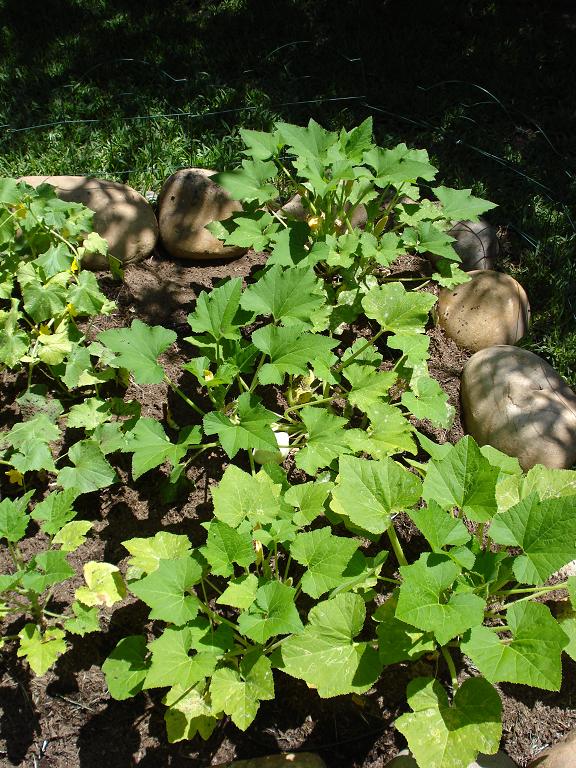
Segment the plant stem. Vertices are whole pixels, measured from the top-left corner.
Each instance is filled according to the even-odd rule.
[[[197,413],[203,417],[205,414],[191,399],[187,397],[177,384],[174,382],[164,373],[164,380],[177,395],[185,402]]]
[[[566,588],[568,586],[568,582],[566,581],[556,585],[545,587],[536,587],[520,588],[492,593],[495,596],[504,596],[530,593],[527,599],[531,596],[541,594]]]
[[[373,344],[386,332],[386,328],[381,328],[373,337],[355,352],[343,361],[334,367],[335,372],[341,372],[345,368],[352,363],[354,359],[360,355]]]
[[[261,357],[259,361],[255,372],[250,386],[248,391],[251,393],[253,392],[258,382],[258,375],[265,361],[266,357],[266,353],[262,353]]]
[[[248,449],[248,454],[250,465],[251,470],[251,474],[254,475],[256,474],[254,457],[251,449]]]
[[[285,582],[287,581],[289,569],[292,561],[291,553],[288,556],[286,565],[284,573],[283,580]]]
[[[446,646],[442,646],[441,651],[444,658],[448,667],[451,679],[453,689],[455,692],[458,688],[457,674],[454,662],[448,649]]]
[[[297,405],[289,408],[285,410],[283,415],[284,417],[289,413],[303,408],[309,406],[313,406],[327,403],[332,401],[334,397],[326,397],[320,399]]]
[[[400,566],[404,566],[409,565],[407,561],[396,533],[393,523],[391,523],[387,530],[388,536],[393,549],[397,560]]]

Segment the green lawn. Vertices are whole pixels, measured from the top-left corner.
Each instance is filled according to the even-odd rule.
[[[504,266],[525,285],[533,307],[533,327],[526,345],[546,358],[576,385],[575,174],[575,86],[571,67],[576,16],[569,0],[489,2],[485,0],[443,0],[329,2],[325,0],[277,0],[266,5],[255,0],[160,4],[151,0],[64,0],[27,4],[5,0],[0,15],[0,175],[90,173],[127,182],[141,191],[158,190],[164,178],[180,166],[230,167],[239,161],[238,127],[268,128],[275,118],[304,123],[311,116],[329,127],[353,125],[372,113],[379,144],[403,142],[427,148],[440,168],[443,181],[465,187],[500,204],[491,219],[508,233]]]

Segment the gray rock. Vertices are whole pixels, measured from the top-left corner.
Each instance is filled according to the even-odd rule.
[[[569,468],[576,460],[576,395],[548,363],[530,351],[507,345],[500,345],[479,351],[470,358],[464,367],[461,383],[461,397],[464,423],[467,431],[480,445],[489,444],[511,456],[516,456],[525,471],[538,463],[551,468]]]
[[[488,270],[493,268],[499,251],[499,242],[495,228],[483,219],[479,219],[477,222],[463,221],[457,222],[447,234],[457,239],[452,245],[462,260],[461,267],[464,271],[479,270]]]
[[[287,753],[244,760],[235,761],[221,765],[219,768],[326,768],[324,761],[317,754],[301,752],[303,753]]]
[[[557,743],[548,749],[541,753],[529,763],[527,768],[574,768],[576,765],[576,730],[571,732],[563,741]]]
[[[468,766],[468,768],[517,768],[516,764],[506,755],[502,752],[499,752],[495,755],[484,755],[480,754],[475,761]],[[420,768],[407,749],[401,752],[390,762],[384,768]]]
[[[164,184],[158,199],[158,215],[161,240],[169,253],[176,258],[211,260],[225,258],[232,258],[242,255],[248,249],[232,246],[225,246],[204,227],[207,223],[228,218],[235,213],[242,210],[241,203],[231,199],[227,192],[210,178],[216,171],[194,168],[176,171]]]
[[[383,768],[418,768],[418,764],[414,758],[410,753],[408,749],[404,749],[395,757],[388,763]]]
[[[35,187],[43,183],[48,183],[55,187],[58,197],[69,202],[82,203],[95,212],[93,222],[94,230],[108,242],[110,253],[126,265],[139,262],[151,255],[158,237],[158,224],[154,213],[150,205],[143,196],[129,186],[115,182],[84,176],[26,176],[22,180]],[[91,269],[104,269],[108,267],[107,259],[99,254],[85,254],[82,265]]]
[[[498,344],[514,344],[524,336],[528,327],[530,311],[527,295],[521,285],[509,275],[489,270],[470,271],[471,281],[450,289],[442,289],[439,295],[437,310],[439,324],[452,339],[461,347],[475,351]]]

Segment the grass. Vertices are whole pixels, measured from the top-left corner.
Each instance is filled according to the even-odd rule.
[[[140,191],[159,190],[163,180],[180,166],[228,168],[240,161],[239,127],[268,128],[276,118],[302,123],[312,116],[327,127],[350,126],[373,114],[378,142],[426,147],[440,168],[443,182],[469,188],[500,204],[491,219],[507,233],[504,267],[523,283],[532,302],[533,326],[525,345],[545,357],[576,387],[576,299],[575,260],[576,159],[572,142],[576,120],[573,109],[576,86],[571,75],[572,30],[576,17],[569,0],[546,4],[525,0],[497,3],[486,0],[446,0],[442,3],[369,0],[338,4],[322,0],[278,0],[267,7],[255,0],[190,3],[180,0],[161,6],[153,0],[61,0],[23,5],[15,0],[4,0],[0,32],[0,175],[92,173],[131,184]]]

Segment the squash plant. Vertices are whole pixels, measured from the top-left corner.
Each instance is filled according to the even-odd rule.
[[[575,655],[576,622],[571,607],[557,620],[537,598],[562,587],[576,600],[576,580],[549,586],[548,577],[575,557],[576,527],[572,516],[574,473],[535,468],[524,475],[516,461],[467,437],[455,445],[437,445],[418,432],[418,419],[448,427],[454,414],[445,394],[429,374],[426,326],[435,298],[420,281],[401,283],[390,269],[402,254],[433,254],[438,271],[433,278],[447,286],[465,279],[447,232],[455,219],[472,218],[494,206],[464,190],[429,186],[437,173],[423,150],[383,149],[373,145],[369,120],[350,132],[329,133],[312,121],[307,128],[278,123],[271,133],[243,131],[247,158],[239,170],[220,175],[218,180],[245,208],[230,220],[210,225],[227,243],[270,252],[265,269],[246,287],[236,278],[200,294],[189,318],[191,354],[183,369],[194,383],[170,379],[159,358],[178,339],[173,331],[134,320],[129,328],[103,331],[91,345],[101,375],[119,384],[130,374],[140,386],[164,382],[190,407],[182,423],[141,418],[137,405],[106,397],[95,385],[83,402],[54,417],[48,430],[45,411],[1,436],[5,462],[15,469],[32,451],[32,433],[45,454],[65,426],[82,427],[85,437],[47,469],[61,491],[35,505],[29,494],[0,508],[0,534],[14,550],[14,567],[0,584],[11,607],[31,615],[19,652],[35,663],[35,642],[54,643],[52,660],[65,649],[63,633],[85,618],[95,627],[97,604],[111,606],[129,592],[149,606],[149,622],[141,632],[123,638],[102,666],[112,697],[126,699],[145,689],[163,689],[169,740],[209,736],[223,715],[246,730],[262,702],[275,697],[274,676],[281,672],[302,680],[322,697],[370,691],[386,665],[413,663],[425,655],[437,661],[437,677],[416,678],[407,686],[408,711],[396,721],[421,767],[464,768],[479,752],[496,753],[501,735],[501,702],[495,684],[503,681],[559,689],[562,651]],[[43,559],[25,564],[16,546],[25,534],[27,515],[44,522],[43,503],[51,508],[114,482],[114,454],[132,454],[132,480],[167,463],[176,484],[201,452],[219,445],[231,461],[212,493],[214,512],[200,547],[183,535],[164,532],[123,542],[130,559],[125,576],[112,564],[87,564],[72,616],[51,616],[50,590],[32,594],[29,574]],[[395,527],[398,514],[408,515],[426,542],[420,555],[408,561]],[[58,531],[47,530],[51,558],[67,579]],[[301,196],[299,218],[282,205],[293,193]],[[363,334],[349,344],[341,332],[361,326]],[[365,207],[365,224],[354,228],[359,206]]]
[[[83,256],[91,251],[107,255],[108,246],[105,240],[92,230],[93,212],[84,206],[60,200],[51,185],[43,184],[36,189],[23,182],[5,178],[0,180],[0,364],[14,370],[24,366],[28,368],[28,386],[32,381],[34,369],[39,366],[66,391],[81,386],[96,384],[103,379],[94,369],[91,357],[97,350],[89,350],[76,319],[111,313],[116,306],[102,294],[94,273],[81,269]]]

